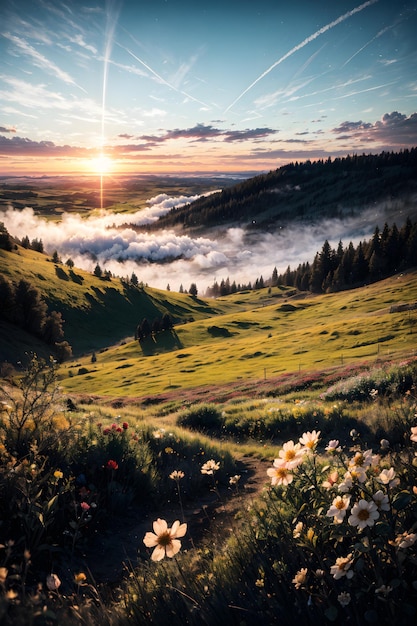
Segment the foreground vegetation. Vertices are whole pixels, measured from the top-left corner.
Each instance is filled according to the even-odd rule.
[[[109,405],[70,400],[58,386],[56,364],[34,358],[25,370],[2,384],[0,492],[1,521],[0,574],[2,624],[174,624],[254,624],[259,622],[289,624],[300,616],[309,624],[324,624],[344,620],[357,624],[409,623],[416,617],[417,546],[416,391],[417,359],[386,363],[356,371],[345,370],[342,383],[328,385],[327,371],[316,377],[315,384],[308,386],[305,374],[262,398],[231,397],[223,403],[186,403],[181,397],[146,407]],[[111,546],[110,528],[124,527],[128,510],[142,523],[137,539],[137,559],[128,564],[125,577],[111,587],[92,577],[86,553],[99,535]],[[264,490],[257,499],[247,497],[235,460],[244,453],[269,461]],[[210,494],[218,501],[217,512],[205,532],[196,532],[186,512]],[[238,512],[223,526],[216,522],[231,500]]]

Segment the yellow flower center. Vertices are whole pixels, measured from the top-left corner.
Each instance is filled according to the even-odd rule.
[[[288,461],[292,460],[296,455],[295,451],[292,449],[288,450],[287,450],[285,454],[285,459]]]
[[[287,476],[287,472],[285,468],[278,468],[276,473],[279,478],[285,478]]]
[[[340,498],[336,500],[335,505],[337,509],[342,510],[345,508],[345,504],[342,498]]]

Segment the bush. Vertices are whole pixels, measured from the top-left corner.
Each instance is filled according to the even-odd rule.
[[[177,420],[178,425],[205,433],[218,432],[223,428],[224,423],[224,419],[221,412],[215,404],[200,404],[184,411]]]

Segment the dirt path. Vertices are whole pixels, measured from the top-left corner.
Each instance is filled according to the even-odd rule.
[[[162,509],[149,511],[142,510],[128,511],[125,516],[115,516],[106,527],[106,530],[90,540],[89,545],[77,559],[75,569],[89,573],[96,584],[107,583],[113,584],[119,582],[127,572],[128,567],[137,565],[139,551],[144,554],[143,538],[146,532],[152,530],[152,522],[158,517],[165,518],[170,526],[176,519],[181,520],[182,515],[178,502],[170,506],[166,506]],[[188,525],[187,534],[182,541],[184,549],[190,548],[210,536],[211,531],[223,531],[227,534],[232,531],[232,522],[237,512],[254,501],[268,481],[266,470],[271,464],[267,461],[244,455],[237,462],[237,472],[241,477],[237,490],[225,487],[220,490],[220,500],[216,493],[210,492],[203,497],[184,506],[184,517]]]

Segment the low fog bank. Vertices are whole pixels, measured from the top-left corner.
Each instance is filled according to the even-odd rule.
[[[41,239],[48,254],[57,251],[64,263],[70,257],[77,267],[93,272],[97,262],[102,269],[121,277],[130,277],[134,271],[139,280],[153,287],[164,289],[169,285],[175,292],[182,286],[186,290],[195,282],[200,294],[204,294],[208,286],[227,278],[239,284],[252,283],[261,276],[267,280],[276,266],[280,274],[290,265],[293,270],[301,263],[313,260],[326,238],[335,249],[340,239],[346,247],[351,240],[355,246],[363,239],[370,239],[377,225],[382,229],[386,220],[389,224],[395,221],[400,228],[408,215],[405,206],[386,202],[357,216],[344,219],[326,219],[312,225],[300,224],[290,225],[278,232],[253,234],[247,237],[243,228],[227,228],[221,237],[214,239],[177,234],[172,231],[138,233],[131,226],[152,222],[175,206],[192,202],[197,196],[168,197],[165,193],[148,200],[149,208],[127,215],[103,211],[88,218],[82,218],[77,214],[64,214],[61,222],[49,222],[35,214],[30,206],[20,211],[11,207],[0,213],[0,217],[10,234],[20,239],[27,235],[30,240]]]

